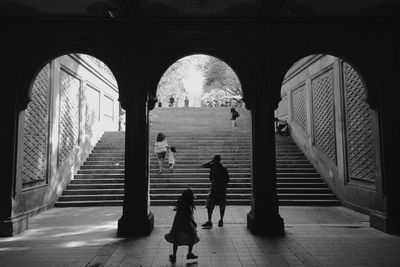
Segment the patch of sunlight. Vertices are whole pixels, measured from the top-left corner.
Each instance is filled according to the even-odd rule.
[[[81,226],[83,225],[78,226],[68,227],[64,232],[55,234],[50,236],[51,237],[61,237],[74,235],[78,235],[91,233],[96,232],[102,232],[116,229],[116,225],[114,221],[113,223],[109,223],[104,225],[88,226]]]
[[[3,247],[5,248],[0,248],[0,252],[7,251],[19,251],[31,249],[30,247]]]
[[[98,239],[89,240],[81,241],[70,241],[59,244],[57,247],[64,248],[70,248],[88,246],[95,246],[107,244],[107,243],[122,240],[122,238],[102,238]]]
[[[78,247],[87,246],[87,242],[85,241],[69,241],[71,242],[66,242],[59,245],[59,247],[65,248],[69,248]]]
[[[29,229],[17,236],[10,237],[6,238],[2,238],[0,239],[0,243],[3,242],[10,242],[24,240],[39,236],[44,236],[46,231],[50,231],[55,229],[54,228],[48,227],[42,227],[44,228],[30,229]]]

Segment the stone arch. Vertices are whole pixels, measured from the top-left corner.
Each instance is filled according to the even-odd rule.
[[[17,156],[18,160],[29,158],[26,162],[36,162],[39,157],[44,163],[39,165],[44,173],[51,167],[46,161],[51,156],[58,159],[57,168],[73,153],[75,145],[80,146],[81,142],[90,147],[101,135],[100,131],[94,129],[100,120],[102,126],[109,130],[114,128],[105,126],[102,112],[105,106],[104,99],[111,99],[111,112],[107,113],[113,125],[117,124],[119,119],[118,113],[119,105],[117,100],[119,96],[118,87],[118,82],[114,80],[112,71],[100,60],[87,54],[77,54],[76,49],[68,53],[63,53],[47,62],[32,79],[29,89],[23,92],[30,94],[24,99],[28,101],[21,107],[18,125],[21,139],[18,145],[24,148],[24,151]],[[57,136],[57,140],[63,144],[58,143],[55,147],[60,146],[69,149],[62,153],[62,157],[52,154],[50,142],[51,136]],[[63,134],[55,134],[53,129],[58,127]],[[36,173],[32,172],[30,180],[34,180]],[[73,92],[64,94],[59,92],[68,92],[70,87]],[[86,147],[79,148],[87,154]],[[33,148],[42,148],[36,153]],[[93,98],[94,104],[88,101]],[[84,69],[85,72],[80,73],[80,69]],[[68,79],[75,85],[69,84]],[[59,109],[55,108],[59,103]],[[69,103],[62,107],[65,102]],[[65,129],[70,128],[64,131],[60,128]]]
[[[237,75],[242,86],[243,95],[243,99],[246,104],[246,107],[251,109],[252,89],[256,87],[257,74],[259,71],[255,62],[247,51],[246,51],[238,45],[234,45],[225,38],[220,37],[208,34],[198,34],[194,35],[189,35],[179,36],[168,40],[157,48],[153,52],[146,61],[148,63],[145,68],[144,84],[151,97],[155,97],[158,83],[160,79],[167,69],[175,62],[183,57],[195,54],[203,54],[219,58],[231,67]]]
[[[379,118],[380,108],[376,83],[378,72],[368,78],[373,68],[369,68],[369,58],[362,53],[355,53],[352,49],[342,52],[330,47],[316,50],[306,49],[299,53],[300,57],[296,57],[296,62],[313,55],[315,60],[305,59],[306,70],[298,64],[299,71],[289,76],[282,86],[283,91],[287,92],[288,98],[284,98],[289,111],[289,121],[291,136],[307,156],[325,180],[344,203],[350,205],[356,205],[361,209],[368,210],[381,204],[376,196],[380,195],[382,191],[383,171],[381,167],[381,153],[382,147],[381,136],[381,122]],[[321,85],[326,77],[331,77],[329,85]],[[322,87],[328,89],[323,93]],[[319,106],[315,103],[326,103]],[[286,71],[290,70],[291,64]],[[369,196],[375,194],[373,198]]]
[[[46,45],[40,47],[40,50],[35,50],[35,53],[28,57],[23,69],[19,73],[18,85],[17,88],[19,89],[17,93],[18,105],[20,110],[25,109],[30,100],[32,85],[36,76],[47,63],[51,60],[67,54],[75,53],[86,54],[94,57],[104,62],[113,74],[117,82],[120,96],[118,101],[122,102],[123,97],[121,97],[122,91],[120,88],[124,88],[125,81],[123,79],[124,76],[123,71],[123,67],[119,62],[117,65],[117,55],[111,53],[104,49],[102,45],[96,45],[96,42],[83,39],[81,40],[60,40],[56,42],[50,42]]]
[[[289,68],[298,61],[307,56],[318,54],[332,55],[348,62],[357,72],[362,79],[367,89],[367,102],[372,109],[376,109],[378,107],[379,99],[379,90],[377,80],[377,74],[375,74],[372,67],[373,63],[368,58],[366,51],[360,51],[359,47],[358,49],[348,46],[344,47],[342,44],[338,44],[329,42],[327,43],[311,43],[306,46],[301,46],[297,49],[293,49],[282,57],[277,80],[278,78],[281,84]],[[280,101],[280,87],[274,89],[275,108]]]

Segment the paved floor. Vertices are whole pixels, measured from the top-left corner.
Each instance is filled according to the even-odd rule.
[[[211,230],[197,229],[201,240],[194,248],[194,253],[200,256],[197,260],[186,261],[187,247],[179,247],[177,263],[171,264],[168,260],[168,256],[171,252],[171,246],[163,237],[171,225],[173,213],[171,207],[151,207],[156,219],[154,232],[148,237],[126,239],[116,238],[117,221],[121,214],[121,207],[98,207],[94,208],[56,208],[31,218],[28,231],[11,238],[0,238],[0,266],[164,266],[400,266],[400,236],[391,236],[368,227],[368,217],[364,215],[342,207],[281,207],[280,215],[285,219],[286,235],[279,237],[254,236],[248,232],[245,222],[249,207],[227,207],[225,226],[221,228],[214,226]],[[206,215],[205,209],[199,207],[196,211],[196,219],[199,224],[205,221]],[[218,219],[218,209],[214,216],[214,224]]]

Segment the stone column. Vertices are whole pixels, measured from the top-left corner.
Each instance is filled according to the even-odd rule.
[[[247,225],[250,231],[254,234],[284,234],[284,223],[279,214],[279,207],[276,184],[275,161],[275,143],[274,120],[274,106],[266,95],[266,90],[257,90],[252,109],[253,155],[252,199],[251,210],[247,216]]]
[[[29,101],[26,97],[16,95],[18,90],[16,81],[18,79],[14,71],[9,71],[9,77],[4,76],[0,76],[0,83],[7,90],[1,90],[0,95],[1,104],[0,105],[0,111],[2,115],[2,131],[0,131],[0,135],[2,142],[2,152],[5,157],[0,161],[0,168],[2,171],[2,177],[0,185],[0,237],[12,236],[25,230],[28,226],[28,216],[24,214],[16,214],[14,206],[19,194],[21,193],[21,182],[16,180],[16,176],[18,147],[18,140],[23,140],[23,133],[18,133],[19,123],[24,123],[24,121],[21,122],[21,110],[25,109]]]
[[[123,107],[126,111],[126,125],[125,158],[125,182],[123,208],[123,213],[118,222],[118,236],[132,236],[149,235],[154,227],[154,219],[153,215],[149,210],[149,197],[148,164],[148,111],[146,102],[147,98],[145,91],[141,92],[135,92],[135,96],[128,101],[124,101]]]

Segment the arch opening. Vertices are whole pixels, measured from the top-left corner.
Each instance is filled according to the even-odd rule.
[[[281,100],[275,112],[276,128],[276,157],[277,167],[278,193],[281,206],[290,205],[301,205],[334,206],[343,204],[366,212],[383,203],[374,203],[379,199],[374,196],[382,191],[382,180],[380,166],[380,156],[378,112],[371,108],[368,97],[368,85],[356,66],[338,57],[325,54],[314,54],[300,59],[288,70],[282,83],[281,92]]]
[[[107,205],[107,202],[118,201],[122,204],[123,194],[124,140],[124,122],[120,118],[123,111],[118,101],[119,96],[118,83],[109,67],[101,60],[87,54],[71,53],[60,56],[49,61],[37,74],[32,81],[30,92],[30,100],[26,108],[20,112],[19,126],[20,138],[17,159],[17,190],[22,193],[17,205],[24,208],[26,213],[34,212],[39,207],[73,207]],[[108,176],[115,178],[115,187],[108,193],[103,192],[107,186],[101,181]]]
[[[243,223],[246,217],[245,207],[250,207],[251,192],[252,144],[251,112],[246,109],[243,99],[242,85],[234,70],[226,63],[220,59],[206,54],[194,54],[182,58],[173,63],[164,73],[157,86],[157,102],[154,109],[149,112],[149,154],[150,203],[153,210],[157,212],[157,206],[174,205],[176,200],[185,188],[191,188],[196,196],[196,206],[205,206],[208,198],[210,186],[209,174],[210,170],[201,166],[205,162],[212,160],[214,155],[221,155],[221,164],[228,169],[230,180],[227,187],[226,198],[227,212],[230,212],[230,205],[243,206]],[[157,137],[160,132],[164,134],[169,147],[163,149],[164,155],[158,152]],[[239,117],[232,119],[233,109],[239,113]],[[177,151],[172,154],[172,146]]]

